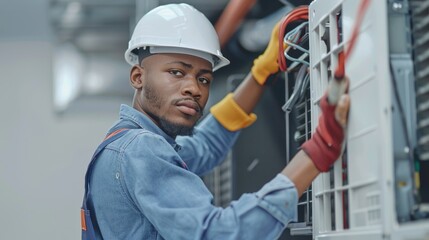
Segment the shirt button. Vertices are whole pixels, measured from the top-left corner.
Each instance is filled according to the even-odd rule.
[[[116,179],[119,179],[120,175],[118,171],[116,174]]]
[[[177,152],[181,150],[181,146],[177,144],[174,146],[174,150]]]

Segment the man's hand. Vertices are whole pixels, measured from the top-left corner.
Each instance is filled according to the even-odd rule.
[[[270,75],[278,72],[279,70],[278,62],[277,61],[279,49],[279,43],[278,39],[280,22],[278,22],[275,26],[272,31],[270,40],[267,47],[264,52],[264,53],[254,60],[254,63],[251,69],[251,72],[254,78],[260,85],[264,85],[267,79]]]
[[[350,98],[348,94],[345,94],[340,97],[339,102],[335,105],[329,105],[327,95],[326,92],[320,101],[320,106],[322,113],[319,119],[319,123],[311,139],[305,142],[302,146],[303,151],[309,156],[319,171],[324,172],[329,171],[330,166],[339,158],[342,150],[342,145],[344,138],[344,130],[346,126],[349,107],[350,105]],[[348,78],[346,83],[348,86]]]

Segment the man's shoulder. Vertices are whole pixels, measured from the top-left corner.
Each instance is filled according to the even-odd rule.
[[[117,140],[108,145],[106,148],[119,151],[123,151],[130,148],[134,147],[138,147],[138,148],[143,150],[148,147],[152,147],[155,145],[159,145],[168,144],[164,138],[160,135],[152,132],[146,129],[139,128],[137,129],[127,129],[127,133]]]
[[[178,154],[173,145],[168,142],[164,137],[160,135],[144,129],[134,129],[125,135],[124,141],[121,145],[119,151],[123,153],[125,157],[124,159],[145,159],[146,162],[153,160],[160,159],[173,163],[174,165],[178,165],[182,163]]]
[[[145,146],[149,146],[151,144],[168,144],[164,137],[160,135],[150,131],[146,129],[130,129],[126,135],[124,135],[124,145],[123,147],[125,148],[131,145],[137,144],[141,147]]]

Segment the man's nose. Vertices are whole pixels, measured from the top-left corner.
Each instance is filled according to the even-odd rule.
[[[182,94],[191,96],[194,98],[199,99],[201,96],[201,91],[198,81],[195,77],[191,77],[191,76],[184,79],[182,89]]]

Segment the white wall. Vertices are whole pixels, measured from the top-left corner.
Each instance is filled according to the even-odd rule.
[[[51,64],[52,48],[48,19],[48,0],[24,0],[14,1],[0,0],[0,147],[0,239],[74,239],[80,239],[80,207],[82,199],[84,174],[89,160],[96,146],[102,138],[104,133],[117,117],[117,112],[59,116],[53,112],[52,93],[52,68]]]

